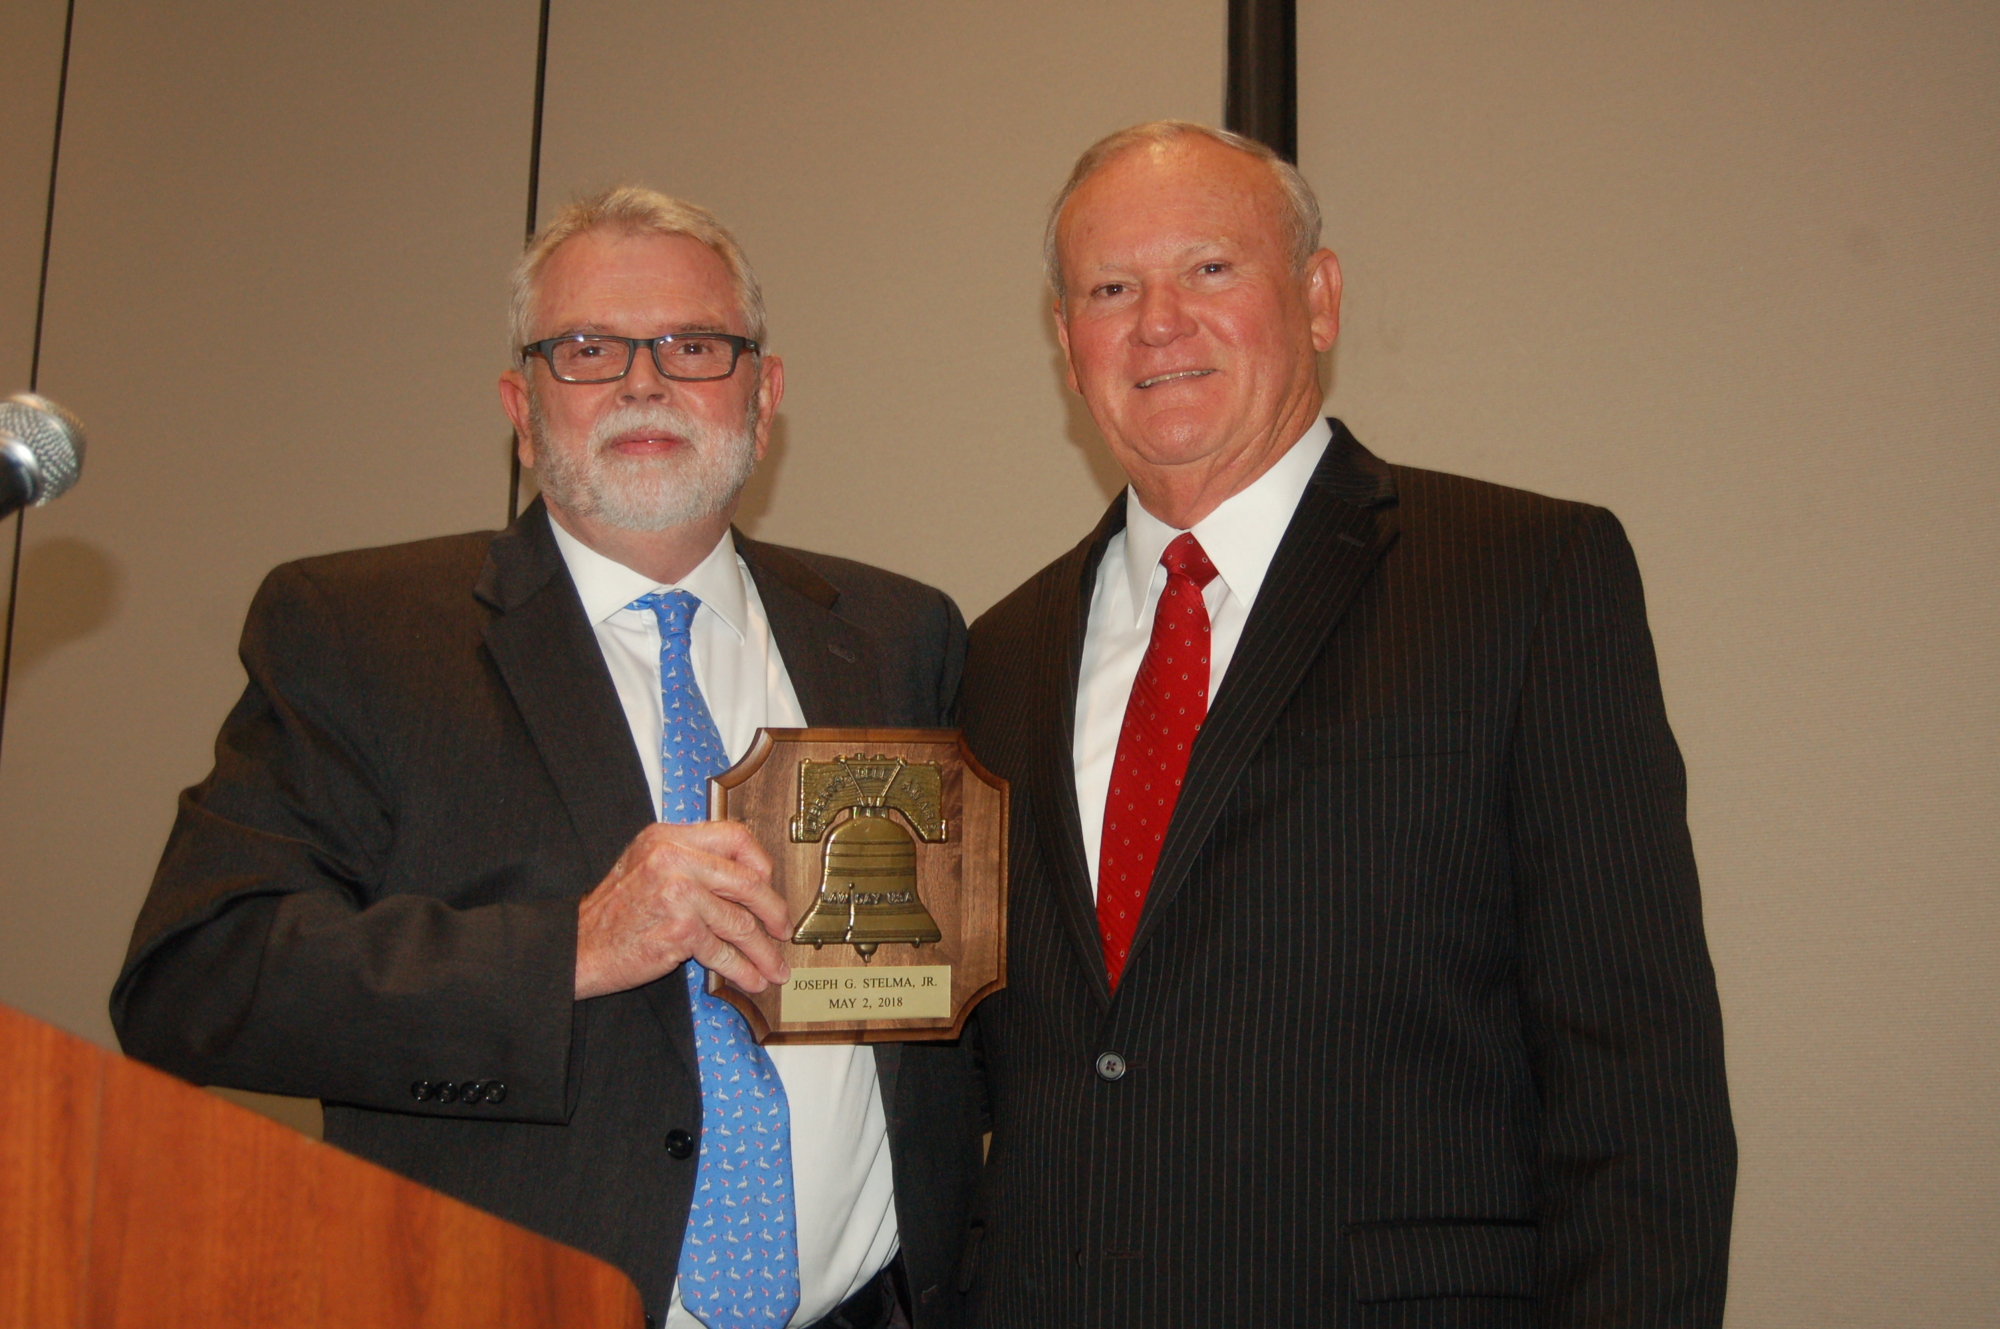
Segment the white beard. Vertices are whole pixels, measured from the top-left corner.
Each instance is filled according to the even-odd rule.
[[[659,531],[713,517],[729,508],[754,469],[758,399],[753,395],[741,429],[712,424],[671,406],[635,404],[617,408],[598,420],[582,447],[554,438],[538,393],[529,390],[529,413],[538,485],[551,503],[578,517],[591,518],[617,528],[641,532]],[[664,456],[624,457],[607,449],[610,440],[634,430],[667,432],[685,440],[689,447]]]

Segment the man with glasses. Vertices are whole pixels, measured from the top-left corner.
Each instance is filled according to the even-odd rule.
[[[952,1324],[957,1294],[947,1291],[979,1158],[977,1080],[956,1044],[757,1048],[736,1011],[704,990],[710,970],[753,992],[788,976],[777,941],[791,926],[766,853],[740,823],[705,823],[706,780],[744,754],[760,726],[938,724],[948,717],[963,654],[963,621],[944,594],[871,567],[753,542],[730,526],[741,489],[765,450],[784,382],[782,362],[766,352],[762,295],[740,248],[709,212],[652,192],[624,187],[567,208],[534,240],[514,276],[514,361],[499,389],[542,497],[508,530],[306,560],[271,573],[253,606],[241,648],[250,684],[218,740],[215,772],[187,793],[112,999],[113,1017],[127,1051],[196,1081],[322,1098],[329,1141],[623,1267],[666,1326]]]

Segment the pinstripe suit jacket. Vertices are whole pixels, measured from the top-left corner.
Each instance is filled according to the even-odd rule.
[[[959,710],[975,751],[1014,791],[1008,989],[980,1010],[995,1129],[962,1281],[982,1326],[1698,1326],[1720,1321],[1735,1166],[1718,1013],[1684,811],[1684,772],[1664,714],[1636,565],[1616,519],[1603,510],[1379,462],[1334,420],[1334,439],[1286,531],[1195,750],[1115,1000],[1101,962],[1070,759],[1080,651],[1097,564],[1125,512],[1120,500],[1090,536],[974,625]],[[1114,1081],[1094,1070],[1106,1051],[1130,1068]]]

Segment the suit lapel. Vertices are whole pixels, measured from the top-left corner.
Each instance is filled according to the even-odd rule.
[[[737,550],[749,566],[774,637],[808,726],[867,726],[881,723],[883,709],[879,665],[872,639],[834,611],[840,595],[837,587],[784,549],[752,540],[735,532]]]
[[[1195,747],[1148,892],[1128,967],[1184,884],[1188,871],[1246,765],[1290,700],[1332,630],[1396,537],[1393,478],[1386,465],[1368,453],[1336,419],[1333,439],[1307,487],[1275,555]]]
[[[655,818],[645,773],[634,750],[627,721],[597,643],[549,528],[545,509],[537,501],[515,525],[495,538],[475,593],[497,612],[485,629],[485,642],[562,800],[583,847],[593,883],[607,872],[634,835]]]
[[[599,647],[550,530],[545,507],[538,499],[513,527],[495,537],[474,594],[497,612],[484,630],[487,648],[555,785],[583,848],[591,885],[602,878],[636,834],[656,818],[645,773],[634,750],[629,727]],[[693,1072],[697,1066],[689,1002],[678,970],[643,988],[675,1049]]]
[[[1040,633],[1029,656],[1039,670],[1027,714],[1057,717],[1057,723],[1040,726],[1033,740],[1031,789],[1038,837],[1068,934],[1102,1008],[1110,1007],[1111,992],[1104,964],[1075,785],[1073,741],[1082,649],[1097,572],[1110,539],[1125,527],[1125,496],[1121,491],[1091,535],[1061,560],[1054,570],[1038,620]]]

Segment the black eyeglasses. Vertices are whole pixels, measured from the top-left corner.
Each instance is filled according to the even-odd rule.
[[[618,381],[628,374],[639,346],[649,347],[658,372],[665,378],[682,381],[712,381],[731,377],[742,354],[759,354],[760,346],[754,339],[719,333],[683,333],[647,339],[589,334],[577,334],[547,339],[524,346],[521,353],[543,357],[558,380],[571,383],[596,384]]]

